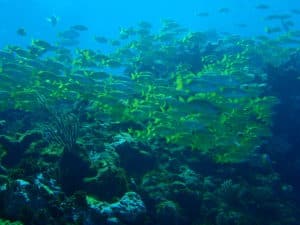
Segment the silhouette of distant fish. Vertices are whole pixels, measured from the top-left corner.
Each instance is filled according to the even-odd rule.
[[[76,39],[62,39],[57,43],[62,46],[69,47],[75,46],[79,44],[79,41]]]
[[[267,16],[266,15],[265,20],[269,21],[276,20],[283,20],[290,19],[291,17],[291,15],[289,14],[272,14]]]
[[[281,20],[281,23],[283,28],[286,32],[290,31],[290,28],[294,26],[294,22],[290,20]]]
[[[196,14],[197,16],[202,17],[208,17],[209,15],[209,13],[207,12],[200,12]]]
[[[80,35],[80,33],[75,30],[71,29],[64,31],[59,33],[58,36],[62,38],[69,39],[75,39],[79,37]]]
[[[300,15],[300,9],[292,9],[291,11],[293,14]]]
[[[230,11],[230,9],[228,8],[223,7],[225,8],[221,8],[217,11],[220,13],[229,13]]]
[[[82,25],[75,25],[70,28],[77,31],[87,31],[88,29],[86,26]]]
[[[282,31],[281,27],[266,27],[265,30],[266,33],[271,34],[282,32]]]
[[[255,7],[256,9],[265,10],[270,8],[270,6],[266,4],[261,3],[263,4],[259,4]]]
[[[108,41],[108,39],[104,37],[100,36],[95,36],[94,38],[96,42],[101,43],[107,43]]]
[[[244,23],[240,23],[235,25],[240,28],[244,28],[248,27],[248,25]]]
[[[20,36],[26,36],[27,34],[26,30],[24,28],[20,28],[15,32]]]
[[[55,16],[57,15],[53,15],[50,17],[46,18],[46,19],[52,26],[56,26],[57,25],[59,21],[59,17]]]

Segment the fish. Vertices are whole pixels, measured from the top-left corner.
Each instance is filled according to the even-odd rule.
[[[284,36],[279,38],[280,43],[285,44],[298,45],[300,44],[300,40],[299,39],[295,39],[295,36],[294,38],[289,36]]]
[[[152,27],[151,23],[144,21],[140,21],[142,22],[139,22],[138,26],[141,28],[146,29],[150,29]]]
[[[88,29],[89,28],[83,25],[75,25],[71,27],[72,30],[81,31],[87,31]]]
[[[298,15],[300,15],[300,9],[293,9],[292,8],[291,13]]]
[[[219,107],[208,101],[200,99],[202,98],[195,95],[196,96],[191,96],[187,99],[187,103],[184,107],[193,113],[200,113],[206,116],[214,117],[220,113],[220,111]]]
[[[286,20],[291,18],[292,16],[289,14],[280,14],[280,19],[282,20]]]
[[[107,43],[108,41],[108,39],[104,37],[100,36],[95,36],[94,39],[96,42],[103,44],[103,43]]]
[[[264,35],[259,35],[255,38],[257,38],[257,40],[262,41],[268,41],[269,39],[269,37]]]
[[[141,36],[148,36],[150,33],[150,28],[142,27],[140,27],[140,28],[136,30],[136,34],[140,35]]]
[[[39,76],[41,76],[45,78],[52,78],[57,77],[57,74],[51,71],[40,71],[36,74]]]
[[[3,61],[2,66],[2,68],[3,72],[7,73],[9,71],[18,71],[22,72],[22,68],[23,69],[21,64],[16,61],[12,61],[14,62],[8,62],[4,63]]]
[[[12,60],[15,58],[13,53],[12,55],[12,52],[4,51],[5,50],[0,50],[0,55],[1,59]]]
[[[59,17],[55,16],[57,15],[53,15],[51,16],[47,18],[46,17],[47,22],[49,22],[53,27],[57,25],[59,21]]]
[[[266,33],[271,34],[282,32],[282,29],[279,27],[266,27],[265,30]]]
[[[187,119],[183,117],[181,118],[180,119],[180,126],[182,126],[186,129],[184,130],[188,130],[194,133],[208,132],[206,131],[208,131],[207,124],[206,126],[205,122],[195,118],[189,118]]]
[[[8,49],[15,53],[19,56],[25,58],[32,58],[32,56],[29,51],[24,49],[17,46],[8,46]]]
[[[235,25],[240,28],[244,28],[248,27],[248,25],[243,23],[240,23]]]
[[[168,32],[162,32],[156,37],[158,41],[159,40],[162,41],[167,42],[173,39],[177,34],[177,32],[172,32],[174,31],[170,32],[170,31]]]
[[[62,48],[56,48],[55,51],[57,55],[60,55],[71,56],[71,51],[69,49],[61,47]]]
[[[217,11],[220,13],[229,13],[230,11],[230,9],[228,8],[223,7],[225,8],[221,8]]]
[[[80,33],[75,30],[71,29],[58,33],[58,37],[65,39],[75,39],[79,37],[80,35]]]
[[[29,51],[32,56],[36,57],[40,56],[48,51],[49,49],[42,48],[38,46],[32,45],[28,47]]]
[[[291,15],[289,14],[273,14],[269,15],[264,18],[266,21],[279,20],[283,20],[290,19],[291,17]]]
[[[44,62],[47,67],[48,68],[49,68],[55,71],[60,71],[64,70],[65,66],[61,63],[52,59],[48,59]]]
[[[61,39],[58,43],[59,45],[67,47],[70,47],[78,45],[80,42],[78,40],[74,39]]]
[[[298,37],[299,39],[300,35],[300,30],[292,30],[294,31],[290,31],[289,34],[294,37]]]
[[[175,21],[170,19],[166,19],[162,21],[163,25],[163,26],[162,30],[164,31],[168,31],[172,30],[173,31],[178,29],[179,27],[180,29],[180,25]]]
[[[49,43],[45,41],[38,39],[32,41],[32,45],[40,48],[46,49],[48,50],[53,49],[53,46]]]
[[[223,97],[230,98],[242,98],[247,97],[252,93],[249,93],[241,89],[240,90],[231,88],[225,88],[220,92]]]
[[[138,82],[149,82],[153,81],[153,74],[150,72],[146,72],[146,71],[144,72],[136,73],[132,73],[131,75],[131,79],[134,80],[136,80]]]
[[[119,33],[120,37],[120,39],[124,40],[125,39],[130,38],[128,37],[136,34],[136,31],[132,28],[121,28]]]
[[[56,48],[49,43],[45,41],[37,39],[38,40],[32,40],[32,42],[30,46],[28,48],[30,52],[31,55],[35,57],[38,56],[40,56],[45,53],[49,51],[53,51]]]
[[[214,91],[220,88],[221,87],[227,87],[229,88],[238,87],[240,83],[235,79],[229,76],[225,76],[216,74],[212,74],[208,73],[201,75],[200,77],[196,77],[192,79],[188,82],[188,87],[192,90],[197,87],[201,90],[203,91],[207,89],[211,91]]]
[[[114,68],[120,67],[121,65],[122,64],[118,61],[113,59],[109,59],[105,60],[104,64],[107,66]]]
[[[280,15],[276,14],[271,14],[273,15],[269,15],[264,18],[264,20],[268,21],[275,20],[280,20]]]
[[[196,14],[196,16],[203,17],[208,17],[209,15],[209,13],[207,12],[200,12]]]
[[[270,6],[266,4],[262,4],[264,3],[256,5],[255,9],[256,7],[256,9],[265,10],[270,8]]]
[[[6,124],[6,120],[0,120],[0,127]],[[0,95],[3,91],[0,90]],[[4,92],[6,92],[5,90]],[[9,96],[9,95],[8,94],[8,96]]]
[[[194,80],[193,82],[189,83],[186,85],[185,86],[189,92],[194,93],[204,93],[215,92],[219,90],[219,87],[216,85],[215,84],[199,80],[199,82]]]
[[[0,98],[1,100],[4,99],[2,100],[7,99],[11,96],[10,95],[9,91],[4,90],[0,90]],[[1,124],[1,121],[3,121],[4,120],[1,120],[0,121],[0,127],[5,124],[2,122]]]
[[[1,73],[8,75],[10,80],[11,79],[14,83],[15,81],[20,82],[22,82],[27,80],[29,75],[31,75],[31,71],[24,71],[24,68],[17,68],[19,67],[13,68],[6,67],[8,68],[5,67],[9,65],[3,65],[3,72]]]
[[[101,82],[106,79],[107,79],[111,76],[110,74],[103,71],[99,71],[91,73],[90,77],[93,79],[94,79],[95,82]]]
[[[19,30],[18,28],[16,32],[19,36],[23,36],[23,37],[27,35],[27,33],[25,29],[23,28],[19,28]]]
[[[252,166],[252,167],[259,168],[271,168],[273,163],[269,155],[265,153],[261,153],[257,152],[245,159],[244,162]],[[259,148],[259,146],[256,147]]]
[[[293,27],[294,26],[294,22],[290,20],[281,20],[281,23],[283,28],[286,32],[290,31],[290,27]]]
[[[78,73],[72,73],[70,77],[78,82],[86,84],[91,84],[95,83],[95,80],[82,74]]]
[[[110,40],[110,44],[113,46],[120,46],[120,44],[121,44],[119,40]]]

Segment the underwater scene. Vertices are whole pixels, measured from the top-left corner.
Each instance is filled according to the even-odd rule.
[[[114,0],[108,1],[84,0],[0,0],[0,224],[29,225],[300,225],[300,0],[215,0],[163,1]]]

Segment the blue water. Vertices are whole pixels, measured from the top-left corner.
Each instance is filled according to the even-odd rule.
[[[218,31],[250,36],[264,34],[264,30],[267,25],[277,26],[277,21],[265,21],[264,16],[275,13],[289,13],[291,9],[300,9],[300,1],[294,0],[276,0],[263,2],[258,0],[251,1],[247,0],[235,1],[237,0],[213,0],[209,1],[199,0],[192,0],[182,1],[178,0],[170,1],[154,0],[150,1],[130,0],[125,1],[119,0],[102,1],[92,0],[87,1],[81,0],[53,0],[49,1],[31,0],[0,0],[0,6],[1,10],[0,17],[0,46],[12,43],[26,45],[33,38],[38,38],[50,41],[54,41],[58,32],[63,30],[74,24],[83,24],[89,27],[89,31],[84,34],[81,40],[81,44],[91,46],[95,44],[93,37],[95,35],[103,35],[112,37],[117,35],[120,27],[132,26],[141,21],[148,21],[152,23],[154,27],[159,26],[162,19],[173,19],[188,28],[199,31],[214,30]],[[45,19],[53,15],[59,16],[59,23],[55,28]],[[27,31],[27,37],[21,37],[16,34],[16,30],[21,27]],[[299,23],[300,15],[293,15],[292,19],[295,24],[294,29],[299,29]],[[266,10],[258,10],[254,7],[262,3],[267,4],[271,7]],[[229,13],[219,13],[219,8],[230,8]],[[202,12],[210,13],[208,17],[200,17],[196,15]],[[236,24],[246,24],[247,28],[239,28]]]

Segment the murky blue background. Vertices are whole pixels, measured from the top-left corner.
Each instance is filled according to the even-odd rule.
[[[215,29],[220,32],[227,32],[245,35],[255,35],[264,33],[264,28],[271,23],[266,21],[265,22],[264,17],[272,13],[287,13],[294,8],[300,8],[300,0],[276,0],[263,2],[255,0],[213,0],[209,1],[203,0],[175,0],[171,1],[167,0],[129,0],[125,1],[121,0],[112,0],[108,1],[96,0],[0,0],[0,6],[1,10],[0,17],[0,46],[10,43],[19,44],[24,44],[29,42],[33,38],[39,38],[50,41],[55,38],[56,34],[74,24],[83,24],[89,27],[89,31],[85,33],[82,39],[82,43],[91,44],[93,35],[98,35],[113,36],[117,34],[119,27],[135,25],[139,21],[143,20],[151,22],[154,26],[158,26],[162,19],[174,19],[185,26],[199,31]],[[59,24],[54,28],[47,22],[46,18],[52,15],[57,15],[60,19]],[[21,37],[16,34],[16,30],[22,26],[29,34],[25,37]],[[255,6],[262,3],[270,5],[270,9],[266,10],[257,10]],[[209,17],[200,17],[196,15],[200,12],[209,12]],[[300,15],[294,15],[292,19],[299,26]],[[219,13],[218,10],[225,7],[230,9],[229,13]],[[248,24],[247,28],[240,28],[236,25],[241,23]],[[270,24],[276,26],[276,21]]]

